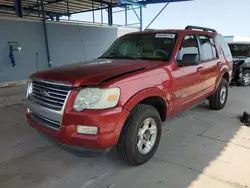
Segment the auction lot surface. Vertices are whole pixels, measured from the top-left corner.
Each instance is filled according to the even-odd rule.
[[[7,188],[121,188],[184,188],[188,187],[197,188],[243,188],[250,187],[250,128],[243,126],[237,118],[245,110],[250,111],[250,87],[247,88],[237,87],[230,88],[229,99],[225,109],[221,111],[212,111],[208,109],[207,104],[202,104],[164,123],[162,137],[160,145],[153,159],[144,165],[137,167],[132,167],[127,165],[121,160],[115,148],[106,151],[98,152],[83,150],[83,149],[76,151],[58,145],[48,139],[41,136],[35,130],[28,126],[25,119],[25,87],[16,87],[0,90],[0,188]]]

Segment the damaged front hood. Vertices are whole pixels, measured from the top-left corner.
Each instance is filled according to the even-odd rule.
[[[249,68],[250,66],[250,58],[248,57],[235,57],[233,58],[234,66],[237,67],[245,67]]]
[[[73,87],[77,87],[85,85],[99,85],[106,80],[115,77],[136,71],[142,70],[151,65],[150,61],[140,60],[120,60],[114,59],[110,60],[104,59],[99,59],[95,60],[81,63],[77,63],[58,67],[52,68],[33,74],[31,78],[43,80],[47,81],[58,82],[72,85]]]

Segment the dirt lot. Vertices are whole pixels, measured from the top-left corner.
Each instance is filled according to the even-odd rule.
[[[48,139],[40,135],[26,123],[24,112],[25,110],[25,87],[14,87],[16,88],[0,89],[0,168],[0,188],[84,188],[88,187],[93,188],[180,188],[192,187],[193,188],[250,188],[250,128],[243,126],[236,117],[245,110],[250,111],[250,87],[246,88],[236,87],[230,89],[229,100],[225,109],[221,111],[212,111],[208,109],[207,104],[202,104],[164,123],[162,137],[160,145],[153,159],[143,166],[137,167],[132,167],[128,166],[121,160],[115,148],[105,151],[89,151],[82,149],[75,151],[65,147],[60,146]]]

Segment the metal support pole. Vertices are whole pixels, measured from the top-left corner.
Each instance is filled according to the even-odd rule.
[[[41,0],[41,4],[43,19],[43,26],[44,30],[45,42],[47,55],[48,65],[50,68],[52,65],[51,59],[50,57],[49,46],[47,32],[46,20],[44,8],[44,4],[43,0]]]
[[[112,5],[110,2],[108,5],[108,25],[112,26],[113,24],[112,10]]]
[[[101,0],[101,22],[103,25],[103,4]]]
[[[56,15],[56,21],[60,21],[60,16],[58,15]]]
[[[161,13],[169,4],[172,0],[169,0],[169,1],[161,10],[155,17],[148,25],[145,29],[145,30],[148,29],[148,28],[155,20]]]
[[[142,11],[142,7],[140,7],[140,30],[141,32],[143,28],[143,24]]]
[[[92,0],[92,8],[93,12],[92,10],[93,23],[95,23],[95,19],[94,8],[94,1]]]
[[[14,0],[14,6],[15,12],[18,17],[23,17],[23,11],[22,0]]]
[[[125,24],[127,27],[128,22],[127,24],[127,5],[125,5]]]
[[[67,8],[68,20],[70,20],[70,15],[69,4],[69,0],[67,0]]]
[[[37,11],[39,17],[40,17],[40,13],[39,6],[40,8],[39,4],[39,0],[37,0],[37,9],[38,13]]]

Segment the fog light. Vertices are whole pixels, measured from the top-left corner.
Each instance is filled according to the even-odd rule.
[[[77,133],[83,134],[96,135],[98,132],[98,127],[92,126],[77,125],[76,130]]]

